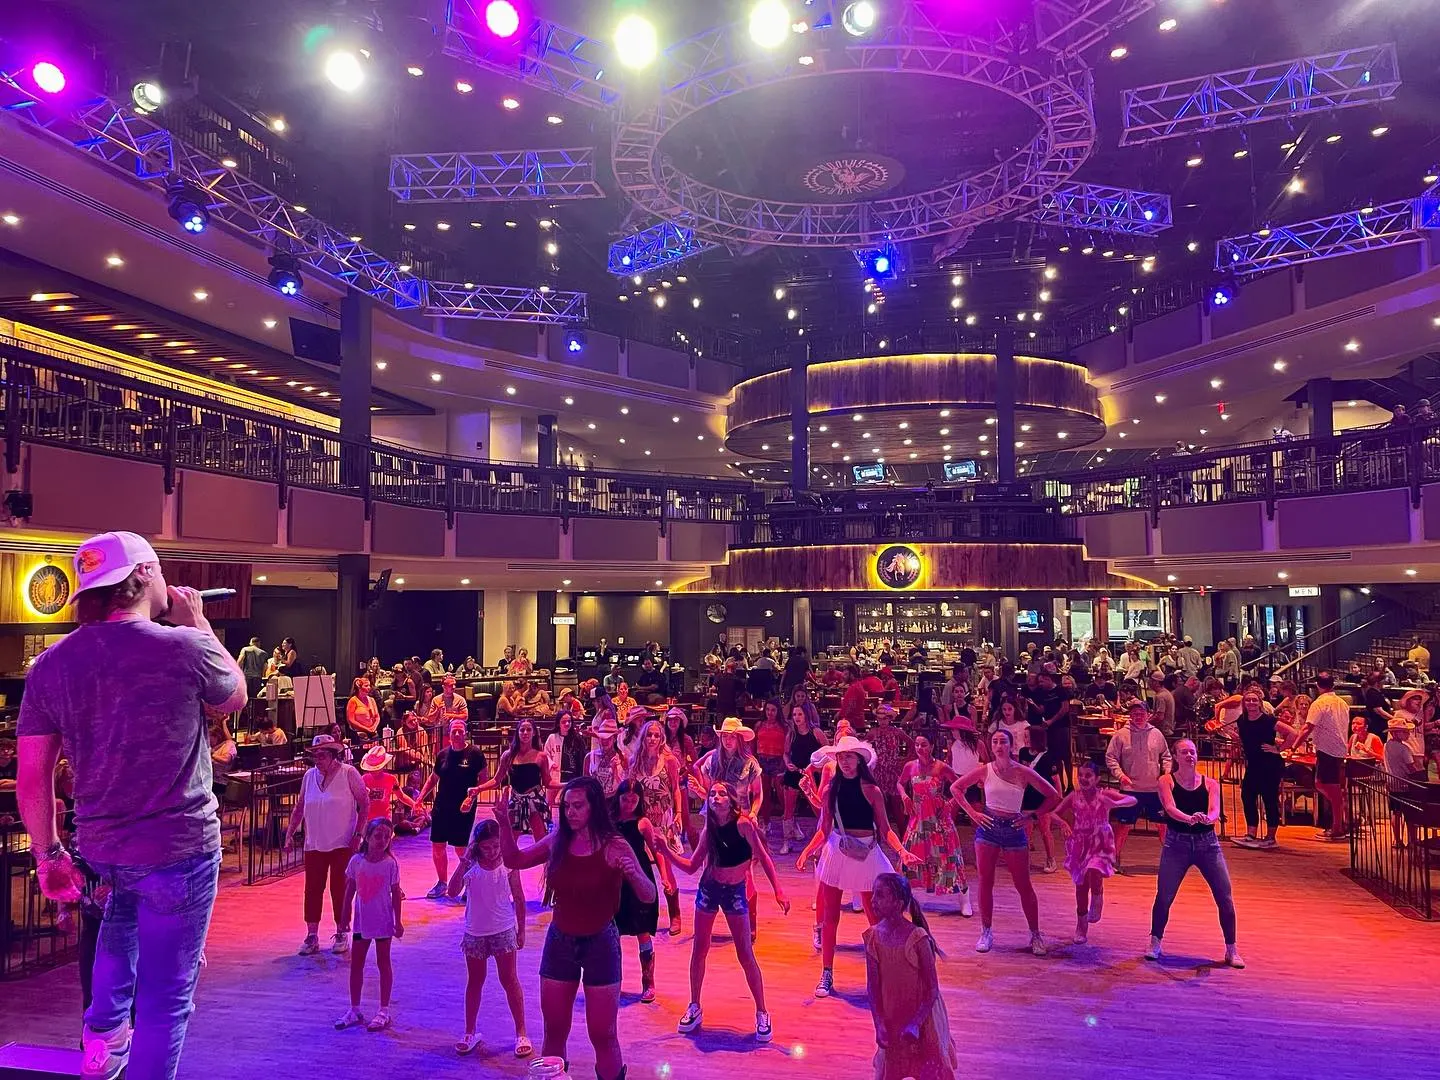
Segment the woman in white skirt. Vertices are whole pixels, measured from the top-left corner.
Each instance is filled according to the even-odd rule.
[[[884,796],[870,770],[877,756],[872,746],[852,736],[846,736],[817,752],[815,758],[833,759],[836,769],[823,794],[818,830],[801,855],[796,866],[803,873],[812,857],[819,851],[817,870],[822,933],[822,974],[814,994],[821,998],[833,993],[833,961],[843,892],[859,894],[868,921],[875,924],[870,895],[877,876],[895,871],[880,846],[881,839],[898,852],[903,864],[919,864],[920,860],[906,850],[887,820]]]

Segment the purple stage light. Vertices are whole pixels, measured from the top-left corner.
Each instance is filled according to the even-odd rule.
[[[37,87],[46,93],[57,94],[64,90],[66,83],[66,78],[62,70],[55,64],[49,61],[39,61],[31,69],[31,76]]]
[[[494,35],[503,39],[509,39],[517,33],[520,23],[520,16],[515,4],[507,0],[491,0],[485,7],[484,16],[486,27]]]

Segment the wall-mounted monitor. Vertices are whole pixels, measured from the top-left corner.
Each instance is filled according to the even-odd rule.
[[[1019,631],[1039,631],[1041,627],[1040,620],[1040,614],[1038,610],[1026,610],[1022,609],[1017,612],[1017,626]]]
[[[979,475],[978,462],[972,459],[947,462],[943,464],[944,479],[946,483],[976,480]]]
[[[877,484],[886,482],[885,465],[878,463],[852,466],[852,473],[855,484]]]

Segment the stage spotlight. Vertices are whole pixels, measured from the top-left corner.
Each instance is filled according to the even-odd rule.
[[[846,32],[857,37],[866,35],[875,27],[878,15],[875,4],[869,0],[858,0],[844,7],[841,21]]]
[[[361,59],[356,53],[342,49],[331,52],[325,59],[323,71],[327,80],[339,90],[349,93],[357,91],[365,81],[365,74]]]
[[[1222,307],[1227,306],[1235,299],[1236,291],[1234,285],[1228,282],[1220,282],[1213,287],[1210,294],[1210,303],[1212,307]]]
[[[565,348],[567,353],[576,354],[583,352],[587,343],[586,333],[580,329],[570,329],[565,332]]]
[[[32,79],[38,88],[46,93],[57,94],[65,89],[67,80],[65,74],[55,63],[48,61],[40,61],[33,65],[30,72]]]
[[[898,268],[895,254],[891,250],[881,249],[866,253],[863,258],[863,263],[867,277],[878,281],[892,278],[896,275]]]
[[[272,268],[267,277],[267,283],[283,296],[290,297],[298,296],[303,288],[303,279],[299,273],[297,260],[289,252],[275,252],[269,261]]]
[[[209,224],[210,215],[205,205],[205,197],[199,189],[176,176],[167,183],[166,193],[169,200],[168,213],[184,230],[193,234],[202,233]]]
[[[146,114],[156,111],[165,104],[165,94],[163,88],[157,83],[149,81],[141,81],[132,88],[132,101],[135,107],[140,112]]]
[[[509,39],[518,32],[520,24],[520,16],[515,4],[507,0],[491,0],[486,5],[484,11],[484,19],[487,29],[496,36],[503,39]]]
[[[625,67],[636,70],[644,68],[653,62],[658,52],[658,39],[655,26],[642,16],[631,14],[623,18],[617,26],[614,35],[614,44],[618,61]]]
[[[751,11],[748,27],[751,39],[763,49],[776,49],[785,42],[791,32],[791,19],[785,4],[780,0],[760,0]]]

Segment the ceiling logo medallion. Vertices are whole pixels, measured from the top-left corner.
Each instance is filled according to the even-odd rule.
[[[802,182],[805,188],[813,194],[830,197],[851,197],[873,193],[889,188],[893,184],[891,167],[883,161],[868,157],[844,157],[829,160],[818,164],[805,173]]]
[[[875,572],[878,579],[887,588],[901,590],[914,586],[920,578],[923,564],[920,554],[913,548],[902,545],[891,545],[881,550],[876,560]]]

